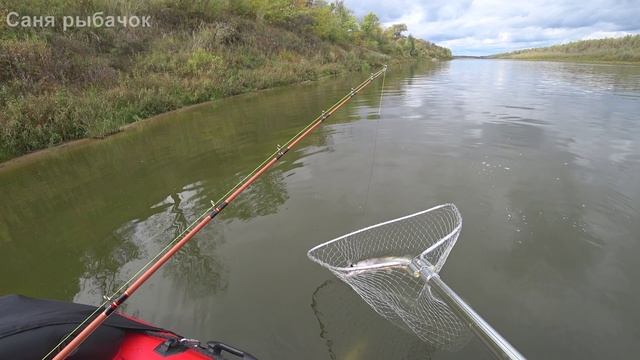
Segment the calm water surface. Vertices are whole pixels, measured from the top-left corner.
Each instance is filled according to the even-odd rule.
[[[635,358],[640,352],[640,154],[640,67],[536,62],[457,60],[446,63],[389,69],[380,108],[380,80],[359,96],[244,194],[127,303],[125,311],[193,338],[222,340],[243,347],[263,359],[490,359],[490,355],[476,339],[457,352],[436,351],[377,317],[354,293],[306,258],[306,251],[315,245],[358,228],[448,202],[456,203],[464,218],[463,232],[441,273],[442,278],[529,358]],[[62,148],[0,169],[0,294],[14,293],[97,304],[103,295],[118,287],[167,242],[276,147],[361,80],[361,75],[240,96],[172,113],[100,142]]]

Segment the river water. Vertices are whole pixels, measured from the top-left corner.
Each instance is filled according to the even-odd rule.
[[[490,355],[475,338],[455,352],[435,350],[378,317],[352,291],[306,257],[308,248],[353,230],[448,202],[456,203],[464,218],[463,231],[440,276],[529,358],[633,358],[640,353],[640,151],[640,67],[498,60],[455,60],[450,62],[390,68],[381,100],[379,79],[256,183],[131,298],[124,308],[127,312],[190,337],[221,340],[245,349],[262,359],[490,359]],[[102,296],[118,287],[166,243],[276,147],[363,79],[355,75],[239,96],[170,113],[104,140],[59,148],[0,167],[0,294],[13,293],[98,304]]]

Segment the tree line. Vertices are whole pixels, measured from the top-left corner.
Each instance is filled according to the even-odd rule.
[[[496,55],[493,57],[500,58],[526,59],[539,60],[567,60],[590,61],[617,62],[640,62],[640,35],[628,35],[620,38],[609,38],[577,41],[554,46],[522,50]]]

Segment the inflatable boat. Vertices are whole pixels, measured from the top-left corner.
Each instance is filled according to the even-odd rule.
[[[212,360],[237,359],[256,360],[248,353],[221,342],[211,341],[204,343],[181,336],[171,331],[154,326],[133,317],[116,312],[109,317],[68,359],[73,360],[143,360]],[[92,306],[51,300],[43,300],[17,295],[0,296],[0,359],[11,359],[40,360],[56,346],[62,338],[74,329],[96,309]]]

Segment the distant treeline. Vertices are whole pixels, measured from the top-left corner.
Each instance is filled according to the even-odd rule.
[[[540,48],[522,50],[508,53],[498,54],[490,57],[497,58],[526,59],[537,60],[557,60],[580,61],[609,62],[640,62],[640,35],[629,35],[624,37],[577,41],[566,44]]]
[[[117,131],[125,124],[188,105],[254,90],[298,82],[347,71],[367,71],[388,62],[415,58],[451,59],[450,50],[406,34],[406,25],[398,24],[384,28],[375,14],[371,13],[358,20],[341,1],[332,2],[300,0],[36,0],[18,1],[0,0],[0,161],[66,141],[87,137],[101,137]],[[106,27],[106,17],[148,17],[151,26],[126,26],[118,22]],[[51,15],[55,20],[55,26],[43,27],[41,22],[30,23],[29,18]],[[62,18],[76,16],[83,20],[64,30]],[[85,26],[87,17],[97,13],[103,26]],[[21,21],[21,26],[12,26],[5,20],[10,13],[11,24]]]

